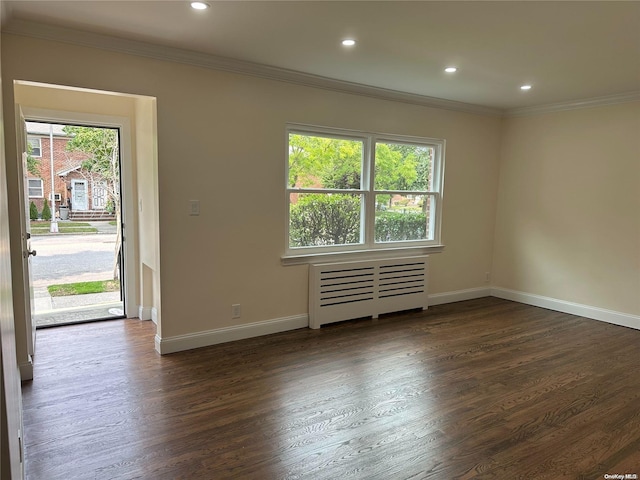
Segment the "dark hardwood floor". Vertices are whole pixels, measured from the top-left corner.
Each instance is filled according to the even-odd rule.
[[[32,480],[77,479],[473,479],[605,479],[604,474],[640,474],[640,331],[492,298],[435,307],[423,312],[379,319],[347,322],[314,330],[305,329],[160,357],[153,349],[154,324],[129,319],[39,330],[34,381],[23,386],[27,478]]]

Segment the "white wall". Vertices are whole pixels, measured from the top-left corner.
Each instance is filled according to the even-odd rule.
[[[494,286],[502,288],[632,315],[640,315],[640,102],[508,119],[504,121],[493,270]]]
[[[281,266],[280,257],[284,251],[284,194],[285,122],[296,122],[390,133],[443,138],[447,140],[443,225],[444,253],[432,256],[430,283],[431,292],[438,293],[486,286],[483,278],[491,266],[501,121],[496,117],[460,113],[329,91],[89,48],[11,35],[5,35],[2,57],[5,81],[18,79],[152,96],[157,98],[158,164],[162,314],[162,337],[171,337],[307,313],[307,266]],[[200,199],[202,215],[194,217],[188,215],[188,199]],[[231,320],[231,304],[242,304],[242,319]],[[12,116],[11,103],[5,105],[5,114]]]

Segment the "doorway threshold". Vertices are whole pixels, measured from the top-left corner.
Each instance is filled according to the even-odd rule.
[[[51,310],[38,312],[34,315],[36,328],[43,328],[95,321],[125,318],[124,310],[122,301],[113,302],[76,307],[62,308]]]

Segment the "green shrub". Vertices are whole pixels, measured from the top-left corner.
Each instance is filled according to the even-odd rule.
[[[302,194],[296,203],[291,205],[290,218],[290,247],[354,244],[360,242],[360,223],[361,209],[359,196],[344,194]],[[380,242],[426,239],[427,215],[422,212],[405,212],[380,211],[376,213],[375,228],[375,241]]]
[[[385,211],[376,213],[375,228],[375,239],[379,242],[398,241],[426,239],[426,214],[422,212],[413,212],[403,213],[397,212]]]
[[[48,221],[50,221],[52,216],[48,201],[45,198],[42,213],[41,215],[43,220]]]
[[[358,243],[360,239],[360,216],[361,210],[359,197],[353,195],[343,194],[303,194],[299,198],[297,203],[291,205],[290,218],[290,246],[294,247],[348,244]]]
[[[34,202],[32,201],[31,201],[29,206],[29,210],[30,220],[37,220],[39,215],[38,210]]]

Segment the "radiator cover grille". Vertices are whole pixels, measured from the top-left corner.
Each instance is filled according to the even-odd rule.
[[[368,316],[376,317],[381,314],[416,308],[426,309],[428,305],[427,274],[427,256],[407,258],[310,265],[309,296],[310,328],[318,328],[324,324],[350,319]]]

